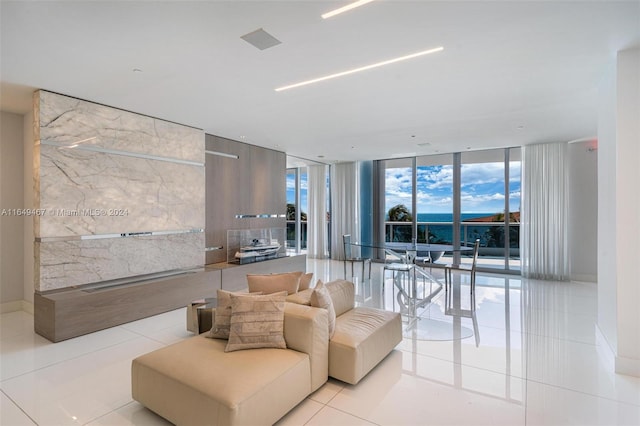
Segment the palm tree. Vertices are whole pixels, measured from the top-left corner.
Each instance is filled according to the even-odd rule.
[[[292,221],[296,220],[296,209],[295,205],[291,203],[287,203],[287,220]],[[301,221],[307,221],[307,215],[306,213],[302,211],[300,215],[301,215]]]
[[[389,209],[388,213],[389,221],[392,222],[412,222],[412,216],[407,207],[403,204],[399,204]],[[412,235],[412,230],[411,226],[403,225],[391,226],[393,230],[393,235],[388,235],[387,238],[390,241],[394,241],[407,242],[411,241]]]
[[[396,222],[412,222],[412,216],[409,211],[407,207],[403,204],[399,204],[389,209],[388,213],[389,221]]]

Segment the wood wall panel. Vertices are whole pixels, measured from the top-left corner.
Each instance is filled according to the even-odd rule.
[[[286,215],[286,153],[251,145],[212,135],[206,135],[206,150],[224,153],[238,156],[238,159],[208,154],[206,160],[206,247],[226,247],[226,239],[227,229],[286,228],[286,218],[266,219],[238,219],[235,215],[277,214]],[[226,262],[226,250],[207,251],[206,264]]]

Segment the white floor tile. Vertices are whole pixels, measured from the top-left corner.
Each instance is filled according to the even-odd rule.
[[[56,343],[54,343],[32,332],[28,334],[20,334],[2,341],[0,352],[2,359],[0,366],[0,380],[5,380],[61,362],[72,359],[97,350],[122,343],[140,336],[119,327],[115,327]]]
[[[507,333],[505,330],[479,326],[477,331],[479,338],[477,342],[474,336],[466,339],[445,341],[422,341],[410,339],[405,339],[397,348],[444,360],[521,378],[525,378],[526,359],[522,336],[520,332]],[[464,327],[472,328],[471,323],[463,322]]]
[[[609,426],[614,425],[623,425],[634,426],[640,424],[640,406],[622,403],[603,398],[533,382],[528,382],[527,387],[527,425],[574,425],[578,426],[593,425]]]
[[[328,403],[337,394],[343,389],[345,385],[344,383],[332,378],[328,378],[330,379],[319,389],[310,395],[309,398],[313,400],[322,404]]]
[[[524,331],[530,334],[568,340],[578,342],[592,344],[596,344],[596,331],[597,315],[556,311],[551,311],[529,308],[524,317]]]
[[[185,307],[160,314],[121,325],[120,327],[142,335],[148,336],[171,327],[178,325],[186,326],[186,307]]]
[[[332,379],[287,414],[278,425],[447,425],[482,424],[511,425],[640,425],[640,378],[614,374],[607,360],[600,358],[595,339],[597,287],[594,283],[556,282],[524,279],[520,277],[479,273],[476,291],[477,346],[475,337],[445,341],[404,340],[387,358],[355,387]],[[93,426],[152,425],[165,426],[169,423],[130,398],[130,363],[135,356],[192,336],[186,329],[186,308],[176,310],[55,344],[33,333],[33,315],[23,312],[5,313],[0,315],[0,425],[57,425],[88,424]],[[381,298],[382,264],[373,264],[371,282],[363,283],[357,279],[359,297],[369,306],[392,306],[392,293]],[[444,292],[420,313],[426,318],[474,330],[472,319],[445,315]],[[309,259],[307,269],[314,272],[314,280],[330,281],[343,278],[343,262]],[[463,283],[459,291],[462,308],[470,304],[468,275],[457,275],[454,281]],[[442,280],[442,270],[433,269],[434,278]]]
[[[171,426],[172,424],[166,420],[140,404],[134,401],[95,420],[87,424],[87,426]]]
[[[376,424],[385,425],[414,425],[423,422],[431,424],[486,424],[523,425],[525,418],[524,395],[524,380],[427,357],[414,353],[404,352],[400,355],[396,350],[356,386],[347,386],[329,402],[329,406]]]
[[[132,401],[130,388],[131,384],[130,372],[132,358],[157,349],[163,345],[140,336],[135,340],[94,352],[1,382],[0,387],[14,401],[33,419],[39,424],[84,424],[123,406]]]
[[[329,406],[325,406],[308,422],[304,425],[309,426],[374,426],[375,424],[341,411],[335,409]]]
[[[145,337],[155,340],[166,345],[176,343],[182,340],[190,338],[196,336],[196,334],[189,332],[186,328],[186,319],[182,324],[176,325],[157,331],[145,333]]]
[[[18,311],[2,314],[2,319],[0,322],[0,347],[3,341],[13,338],[20,335],[29,335],[33,334],[34,326],[34,322],[33,315],[23,311]]]
[[[307,398],[278,421],[275,425],[282,426],[293,426],[304,425],[318,413],[325,405]]]
[[[35,424],[16,404],[7,397],[4,393],[0,392],[0,424],[8,426],[34,426]]]
[[[527,335],[526,341],[527,351],[527,379],[533,381],[615,400],[640,406],[640,378],[617,374],[611,370],[607,361],[602,358],[596,346],[592,345],[534,335]]]

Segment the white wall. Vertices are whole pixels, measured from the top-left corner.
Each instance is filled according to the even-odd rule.
[[[600,106],[598,128],[599,147],[598,152],[598,192],[598,326],[614,353],[616,372],[640,376],[640,315],[637,304],[640,299],[638,280],[640,276],[640,244],[640,214],[640,197],[637,185],[640,180],[640,151],[638,137],[640,133],[640,49],[618,52],[616,64],[606,75],[601,86]]]
[[[568,144],[569,170],[569,234],[571,273],[571,280],[594,282],[597,280],[597,211],[598,207],[597,166],[596,140],[572,143]]]
[[[631,372],[640,377],[640,310],[637,305],[640,301],[640,286],[637,282],[640,278],[640,192],[638,188],[640,181],[640,49],[621,51],[618,56],[617,77],[617,115],[616,128],[617,132],[616,187],[616,244],[617,248],[616,267],[618,273],[617,296],[618,348],[616,362],[616,370],[622,372]]]
[[[24,293],[23,277],[24,269],[24,224],[31,217],[18,216],[5,212],[0,218],[0,310],[4,311],[20,309]],[[4,112],[0,112],[0,214],[3,209],[24,209],[24,197],[23,184],[24,177],[23,168],[23,116]]]
[[[24,116],[23,125],[23,133],[24,137],[23,148],[24,157],[23,170],[23,176],[24,188],[23,195],[25,209],[34,207],[33,169],[34,165],[33,157],[34,147],[33,122],[33,112],[30,112]],[[34,220],[26,220],[24,223],[24,258],[23,256],[24,264],[23,272],[24,288],[23,299],[31,304],[27,307],[23,306],[23,309],[32,310],[34,298]]]

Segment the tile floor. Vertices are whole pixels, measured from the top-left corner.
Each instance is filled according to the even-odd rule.
[[[429,305],[418,310],[423,325],[437,326],[435,335],[450,340],[418,340],[408,331],[403,341],[384,361],[355,387],[332,379],[279,421],[281,425],[640,425],[640,378],[613,374],[605,352],[598,344],[596,329],[596,285],[591,283],[562,283],[530,280],[495,274],[478,274],[475,319],[471,316],[451,315],[442,294]],[[186,316],[185,308],[55,344],[33,333],[33,316],[24,312],[2,313],[0,325],[0,425],[168,425],[164,420],[132,400],[130,393],[130,362],[136,356],[192,336],[185,328]],[[388,280],[384,297],[380,293],[381,267],[375,263],[371,286],[358,285],[360,302],[368,304],[384,304],[390,310],[395,305]],[[341,262],[309,260],[307,269],[325,281],[341,277],[344,269]],[[462,311],[469,307],[468,277],[461,277],[463,284],[458,299]]]

